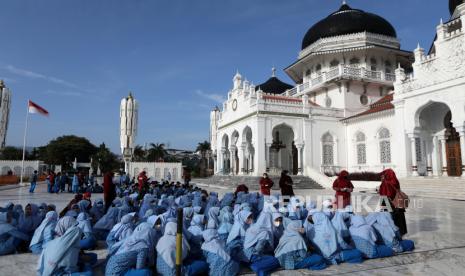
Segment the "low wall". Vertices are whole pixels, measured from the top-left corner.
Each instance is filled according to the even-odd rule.
[[[148,174],[146,175],[152,179],[149,180],[154,180],[158,181],[162,180],[167,180],[168,174],[171,174],[171,181],[182,181],[182,163],[178,162],[129,162],[129,172],[130,177],[137,177],[141,171],[144,171]]]
[[[18,184],[19,182],[19,177],[18,177],[14,175],[9,175],[11,176],[0,176],[0,185],[14,184]]]

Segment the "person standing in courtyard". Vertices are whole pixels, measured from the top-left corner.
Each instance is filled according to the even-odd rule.
[[[393,220],[395,224],[398,228],[401,236],[405,235],[407,232],[407,227],[405,217],[405,208],[395,208],[392,202],[393,202],[396,195],[400,190],[400,184],[396,176],[395,172],[391,169],[387,169],[381,173],[381,184],[379,188],[379,195],[386,197],[389,201],[390,206],[392,211],[391,213]],[[385,207],[386,202],[382,202]]]
[[[29,192],[31,193],[35,193],[34,192],[37,182],[38,178],[38,174],[37,170],[35,170],[31,177],[31,184]]]
[[[281,177],[279,181],[279,185],[281,189],[281,193],[283,197],[291,197],[295,195],[293,189],[293,183],[292,178],[288,175],[288,171],[287,170],[283,170],[281,174]],[[289,198],[283,200],[286,202],[289,202]]]
[[[148,179],[145,171],[142,171],[138,176],[138,184],[139,192],[141,195],[143,191],[147,189],[144,188],[146,188]]]
[[[274,183],[273,182],[269,177],[267,173],[264,173],[262,178],[261,178],[259,182],[260,186],[260,190],[263,195],[266,196],[270,196],[271,190],[272,187]]]
[[[108,210],[116,196],[116,191],[115,186],[113,183],[113,173],[111,172],[107,172],[104,176],[103,185],[103,189],[105,205],[105,212]]]
[[[339,209],[344,209],[346,206],[351,204],[351,192],[353,191],[354,187],[350,180],[348,179],[349,173],[345,170],[344,170],[339,173],[337,178],[334,182],[333,184],[333,188],[336,192],[335,197],[336,197],[336,201],[335,202],[338,210]]]
[[[78,194],[79,188],[79,179],[77,173],[75,173],[73,177],[72,184],[72,192],[76,194],[77,192]]]

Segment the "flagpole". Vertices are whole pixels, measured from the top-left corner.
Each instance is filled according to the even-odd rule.
[[[25,128],[24,132],[23,143],[23,150],[22,157],[20,181],[20,185],[24,184],[23,183],[24,167],[25,156],[26,150],[26,141],[28,125],[29,111],[29,100],[28,100],[26,116]]]

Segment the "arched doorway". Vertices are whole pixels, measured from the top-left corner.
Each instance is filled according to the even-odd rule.
[[[282,124],[273,128],[272,134],[273,140],[271,145],[269,154],[270,158],[270,173],[275,174],[279,174],[282,170],[286,170],[293,174],[298,174],[298,162],[297,149],[294,144],[294,134],[293,130],[289,125]]]
[[[411,135],[412,167],[413,172],[418,171],[418,175],[427,175],[462,176],[462,168],[460,138],[453,124],[453,115],[449,106],[444,103],[438,102],[430,102],[421,108],[417,113],[415,133]]]

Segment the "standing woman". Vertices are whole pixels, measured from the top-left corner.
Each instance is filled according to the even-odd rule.
[[[333,186],[333,190],[337,191],[335,195],[336,199],[337,209],[342,209],[351,204],[350,202],[351,200],[351,192],[353,191],[354,187],[350,180],[348,179],[349,173],[345,170],[344,170],[339,173],[338,178],[334,181]]]
[[[381,185],[379,189],[379,195],[387,197],[391,206],[392,210],[391,214],[395,224],[399,229],[400,235],[403,236],[407,233],[407,227],[405,217],[405,209],[395,208],[392,203],[396,195],[397,191],[400,191],[400,185],[395,173],[392,169],[388,169],[383,171],[381,175]]]
[[[289,197],[293,197],[295,195],[292,187],[293,183],[292,178],[288,175],[288,171],[287,170],[283,170],[281,174],[281,177],[279,181],[279,185],[281,189],[281,193],[283,197],[285,196]],[[287,202],[290,200],[288,199],[284,199],[285,202]]]
[[[113,183],[113,173],[111,172],[107,172],[104,176],[103,184],[105,207],[105,212],[107,212],[113,201],[116,197],[116,193],[115,186]]]
[[[259,182],[260,188],[260,192],[265,196],[270,196],[270,192],[272,187],[274,183],[273,182],[269,177],[267,173],[264,173],[262,178],[261,178]]]

